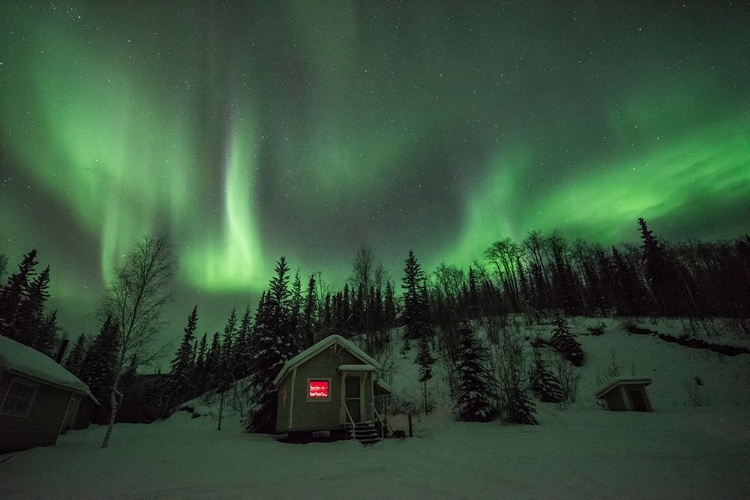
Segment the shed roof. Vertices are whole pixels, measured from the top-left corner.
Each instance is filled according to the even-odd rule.
[[[32,379],[38,382],[63,388],[87,395],[94,401],[99,403],[90,391],[88,386],[65,368],[48,356],[38,351],[6,337],[0,335],[0,367],[11,373]]]
[[[279,373],[274,380],[274,386],[277,386],[289,370],[296,366],[298,366],[310,359],[334,344],[341,346],[365,364],[374,366],[378,371],[383,368],[379,363],[355,345],[350,341],[338,335],[332,335],[323,339],[300,353],[286,362]]]
[[[612,379],[596,390],[596,398],[599,399],[605,396],[608,392],[621,385],[648,385],[652,383],[651,378],[641,377],[635,377],[632,376],[628,377],[619,377]]]

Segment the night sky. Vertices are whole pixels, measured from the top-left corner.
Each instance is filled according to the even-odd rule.
[[[220,329],[232,306],[254,305],[280,254],[306,279],[317,270],[336,288],[344,285],[356,248],[367,243],[397,283],[410,248],[429,272],[441,261],[465,268],[494,241],[508,237],[521,241],[532,229],[608,244],[638,240],[636,219],[643,216],[659,238],[670,240],[734,238],[750,231],[750,9],[746,2],[707,1],[325,2],[191,2],[187,1],[75,2],[4,0],[0,5],[0,253],[7,254],[11,273],[27,251],[37,247],[41,265],[52,267],[52,300],[65,332],[74,336],[93,325],[90,316],[106,280],[123,255],[147,232],[169,231],[179,260],[175,302],[168,313],[174,335],[179,335],[193,304],[199,304],[199,331]]]

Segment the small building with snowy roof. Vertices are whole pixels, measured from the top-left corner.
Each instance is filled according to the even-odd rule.
[[[323,431],[344,432],[348,429],[358,438],[367,431],[371,433],[374,428],[382,429],[385,396],[392,392],[380,378],[382,366],[350,341],[338,335],[332,335],[320,341],[286,362],[273,382],[278,392],[276,432],[281,433]]]
[[[615,411],[634,411],[651,412],[653,410],[646,391],[646,386],[652,383],[651,378],[637,377],[618,377],[611,380],[598,389],[596,393],[596,399],[604,399],[607,409]]]
[[[94,403],[98,404],[87,385],[51,358],[42,353],[6,337],[0,335],[0,454],[40,446],[54,445],[60,433],[72,428],[80,405],[84,398],[90,398]]]

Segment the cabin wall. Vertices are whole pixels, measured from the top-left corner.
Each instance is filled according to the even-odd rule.
[[[279,385],[277,428],[278,433],[290,430],[330,430],[339,428],[340,424],[341,392],[341,373],[337,371],[338,366],[345,364],[362,364],[360,360],[336,343],[297,367],[294,388],[291,387],[291,381],[294,376],[294,370],[290,370]],[[329,392],[330,398],[326,400],[307,400],[308,379],[330,379]],[[372,402],[371,386],[368,373],[368,380],[365,385],[363,394],[367,403]],[[293,411],[293,419],[291,429],[289,425],[289,411]],[[287,388],[286,404],[284,404],[283,387]]]
[[[38,389],[27,417],[20,417],[0,415],[0,453],[31,448],[35,446],[46,446],[55,444],[64,419],[72,391],[58,388],[39,383]],[[17,376],[0,370],[0,398],[4,398],[12,379]]]

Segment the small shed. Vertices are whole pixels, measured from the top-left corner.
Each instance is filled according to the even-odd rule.
[[[338,335],[332,335],[320,341],[286,362],[273,383],[278,392],[276,431],[282,433],[301,431],[341,431],[349,424],[374,423],[376,418],[382,418],[384,396],[390,394],[390,388],[379,378],[382,368],[380,364],[348,340]]]
[[[71,429],[74,425],[79,406],[85,397],[98,404],[87,385],[51,358],[42,353],[6,337],[0,336],[0,454],[40,446],[54,445],[59,434]]]
[[[596,393],[596,398],[605,400],[607,409],[614,411],[631,411],[652,412],[653,410],[647,394],[646,386],[652,383],[652,379],[641,377],[619,377],[613,379],[598,389]]]

